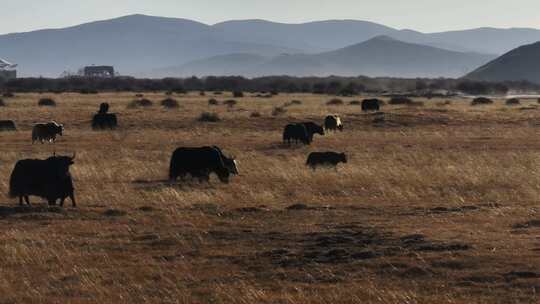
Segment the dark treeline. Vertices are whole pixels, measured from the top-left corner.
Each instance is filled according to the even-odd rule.
[[[475,95],[504,94],[509,91],[518,92],[540,92],[540,85],[524,82],[509,82],[497,83],[455,79],[409,79],[387,78],[351,77],[289,77],[285,76],[265,77],[251,79],[240,77],[231,76],[225,77],[144,79],[139,79],[130,77],[102,78],[95,78],[73,77],[56,79],[40,78],[20,78],[7,81],[0,80],[0,90],[4,92],[51,92],[56,93],[69,92],[92,93],[100,92],[129,91],[137,92],[152,91],[164,91],[182,93],[189,91],[235,91],[281,93],[311,93],[349,96],[359,94],[383,94],[402,93],[427,95],[432,94],[441,94],[441,92],[454,93],[458,92]]]

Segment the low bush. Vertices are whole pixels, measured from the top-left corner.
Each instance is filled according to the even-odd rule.
[[[483,97],[477,97],[479,98],[475,98],[471,103],[472,106],[481,105],[489,105],[495,103],[491,99]]]
[[[3,99],[0,99],[0,106],[4,107],[5,105],[6,107],[6,104]]]
[[[275,107],[272,112],[272,116],[279,116],[283,115],[288,111],[283,107]]]
[[[1,95],[5,98],[12,98],[16,96],[11,92],[6,92]]]
[[[219,104],[218,100],[217,100],[213,98],[208,100],[208,105],[217,105]]]
[[[223,102],[223,104],[228,106],[229,107],[234,107],[237,103],[237,101],[233,99],[229,99],[231,100],[227,100]]]
[[[234,91],[233,93],[233,97],[236,98],[240,98],[244,97],[244,93],[241,91]]]
[[[152,101],[148,99],[143,98],[141,99],[136,99],[132,101],[128,104],[128,108],[133,108],[146,107],[150,107],[154,104],[153,103]]]
[[[84,95],[93,94],[98,94],[99,92],[97,90],[93,89],[81,89],[79,92],[79,93]],[[59,92],[57,93],[61,93],[63,92]]]
[[[409,105],[413,103],[413,99],[412,101],[410,98],[402,96],[398,96],[396,97],[392,97],[389,102],[390,105]]]
[[[48,106],[52,107],[56,106],[56,101],[51,98],[41,98],[38,102],[38,106]]]
[[[513,105],[520,105],[520,100],[517,98],[513,98],[506,100],[506,105],[512,106]]]
[[[333,98],[335,99],[332,99],[325,104],[330,105],[334,105],[334,106],[338,105],[342,105],[344,104],[343,100],[337,98]]]
[[[259,113],[261,112],[255,112],[257,111],[253,112],[249,115],[251,116],[249,117],[256,118],[263,116]]]
[[[449,100],[445,100],[447,101],[437,103],[436,105],[441,107],[443,106],[447,106],[452,104],[453,103]]]
[[[221,119],[217,113],[204,112],[199,116],[198,121],[205,122],[217,122],[221,121]]]
[[[420,101],[413,101],[410,103],[406,104],[407,106],[416,107],[420,107],[424,106],[424,102]]]
[[[301,105],[302,103],[302,101],[298,100],[293,100],[289,102],[285,102],[287,103],[283,104],[283,107],[287,107],[295,105]]]
[[[178,101],[172,98],[167,98],[161,101],[161,105],[166,108],[178,108],[179,106],[179,105]]]
[[[361,101],[357,100],[352,100],[354,101],[350,101],[349,104],[350,105],[361,105]]]

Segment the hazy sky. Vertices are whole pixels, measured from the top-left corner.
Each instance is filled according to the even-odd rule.
[[[19,32],[45,28],[56,28],[79,24],[90,21],[107,19],[137,13],[160,16],[187,18],[209,24],[232,19],[264,19],[281,22],[290,22],[294,23],[317,20],[334,19],[353,19],[373,21],[397,28],[408,28],[428,32],[488,26],[497,27],[529,27],[540,28],[540,0],[354,0],[0,0],[0,33]]]

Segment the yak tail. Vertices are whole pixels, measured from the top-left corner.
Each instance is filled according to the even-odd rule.
[[[15,184],[16,184],[14,177],[14,174],[12,174],[10,178],[9,187],[8,197],[10,198],[14,198],[18,196],[17,193]]]
[[[170,181],[175,180],[177,176],[176,175],[176,171],[175,158],[173,154],[173,157],[171,159],[169,169],[169,179]]]

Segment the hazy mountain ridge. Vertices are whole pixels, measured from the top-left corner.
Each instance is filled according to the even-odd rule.
[[[223,69],[231,58],[225,57],[214,57],[207,60],[199,60],[168,71],[179,76],[237,75],[255,76],[281,75],[302,76],[328,76],[332,75],[349,76],[363,75],[368,76],[423,77],[459,77],[471,71],[478,66],[492,60],[495,56],[450,51],[427,46],[403,42],[386,36],[378,36],[367,41],[337,50],[315,54],[286,54],[267,59],[260,57],[256,62],[251,60],[249,56],[240,54],[235,57],[236,65],[229,65],[230,69]]]
[[[22,33],[0,35],[0,56],[19,64],[19,75],[24,76],[48,76],[57,77],[64,71],[69,70],[73,72],[85,65],[96,64],[110,64],[123,74],[138,75],[160,70],[215,56],[235,54],[251,54],[275,59],[280,54],[318,54],[335,50],[359,43],[381,35],[385,35],[399,40],[451,50],[491,53],[496,53],[524,44],[540,40],[540,31],[532,29],[512,29],[508,30],[486,29],[427,34],[409,30],[399,30],[372,22],[351,20],[335,20],[321,21],[298,24],[287,24],[258,20],[231,21],[210,25],[186,19],[133,15],[113,19],[93,22],[61,29],[51,29]],[[310,58],[293,55],[304,60]]]

